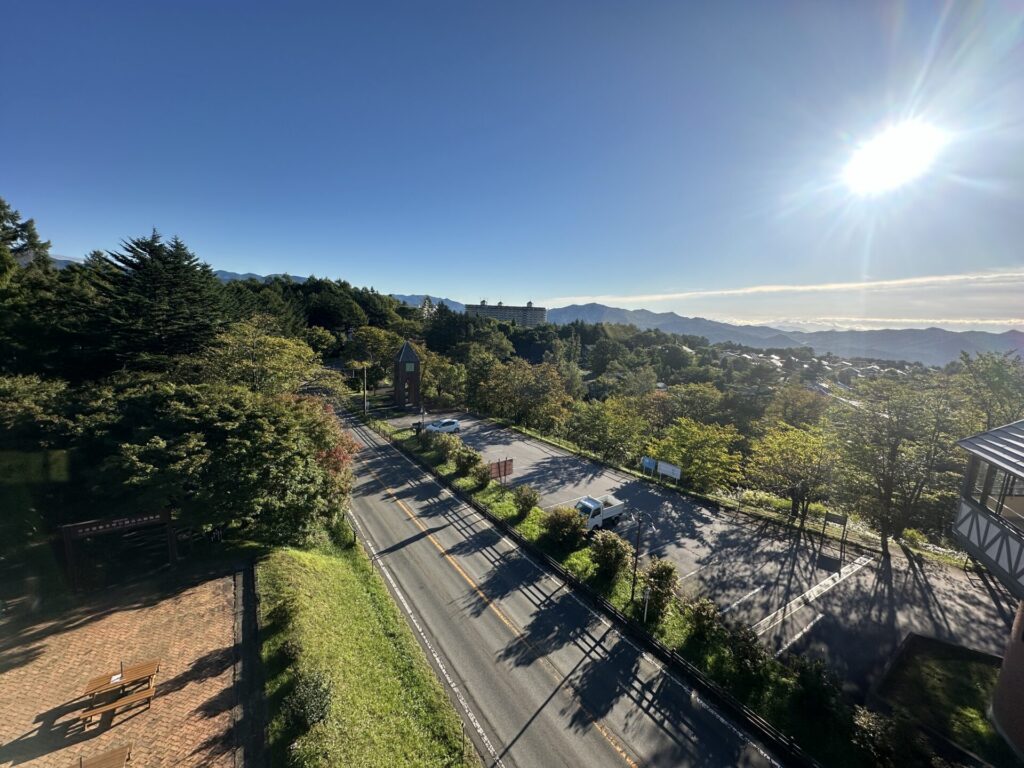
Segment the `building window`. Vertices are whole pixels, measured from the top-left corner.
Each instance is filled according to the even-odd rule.
[[[415,372],[416,363],[412,362],[405,362],[405,371],[409,373]]]

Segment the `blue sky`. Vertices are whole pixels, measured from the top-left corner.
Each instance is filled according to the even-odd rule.
[[[18,2],[5,7],[2,97],[0,195],[35,220],[58,254],[75,257],[152,229],[179,236],[216,269],[339,277],[383,291],[556,304],[587,300],[735,320],[991,328],[1024,326],[1024,10],[1018,3],[681,3],[567,2],[361,3],[97,2]],[[885,125],[908,117],[927,119],[952,137],[928,175],[888,195],[855,199],[837,178],[855,148]]]

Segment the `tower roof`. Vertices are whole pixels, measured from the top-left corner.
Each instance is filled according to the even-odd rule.
[[[1018,477],[1024,478],[1024,419],[974,436],[959,440],[957,444],[972,454]]]
[[[414,349],[408,341],[405,341],[396,358],[396,362],[400,363],[409,362],[420,362],[420,358]]]

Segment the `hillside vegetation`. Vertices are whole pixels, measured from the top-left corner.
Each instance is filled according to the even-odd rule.
[[[270,720],[268,734],[272,765],[381,767],[479,766],[473,747],[463,735],[459,719],[390,596],[361,549],[354,547],[337,552],[279,549],[258,565],[257,573]]]

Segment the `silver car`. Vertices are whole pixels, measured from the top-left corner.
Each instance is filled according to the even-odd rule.
[[[460,422],[456,419],[440,419],[429,424],[425,427],[425,431],[429,432],[452,433],[459,433],[461,428]]]

